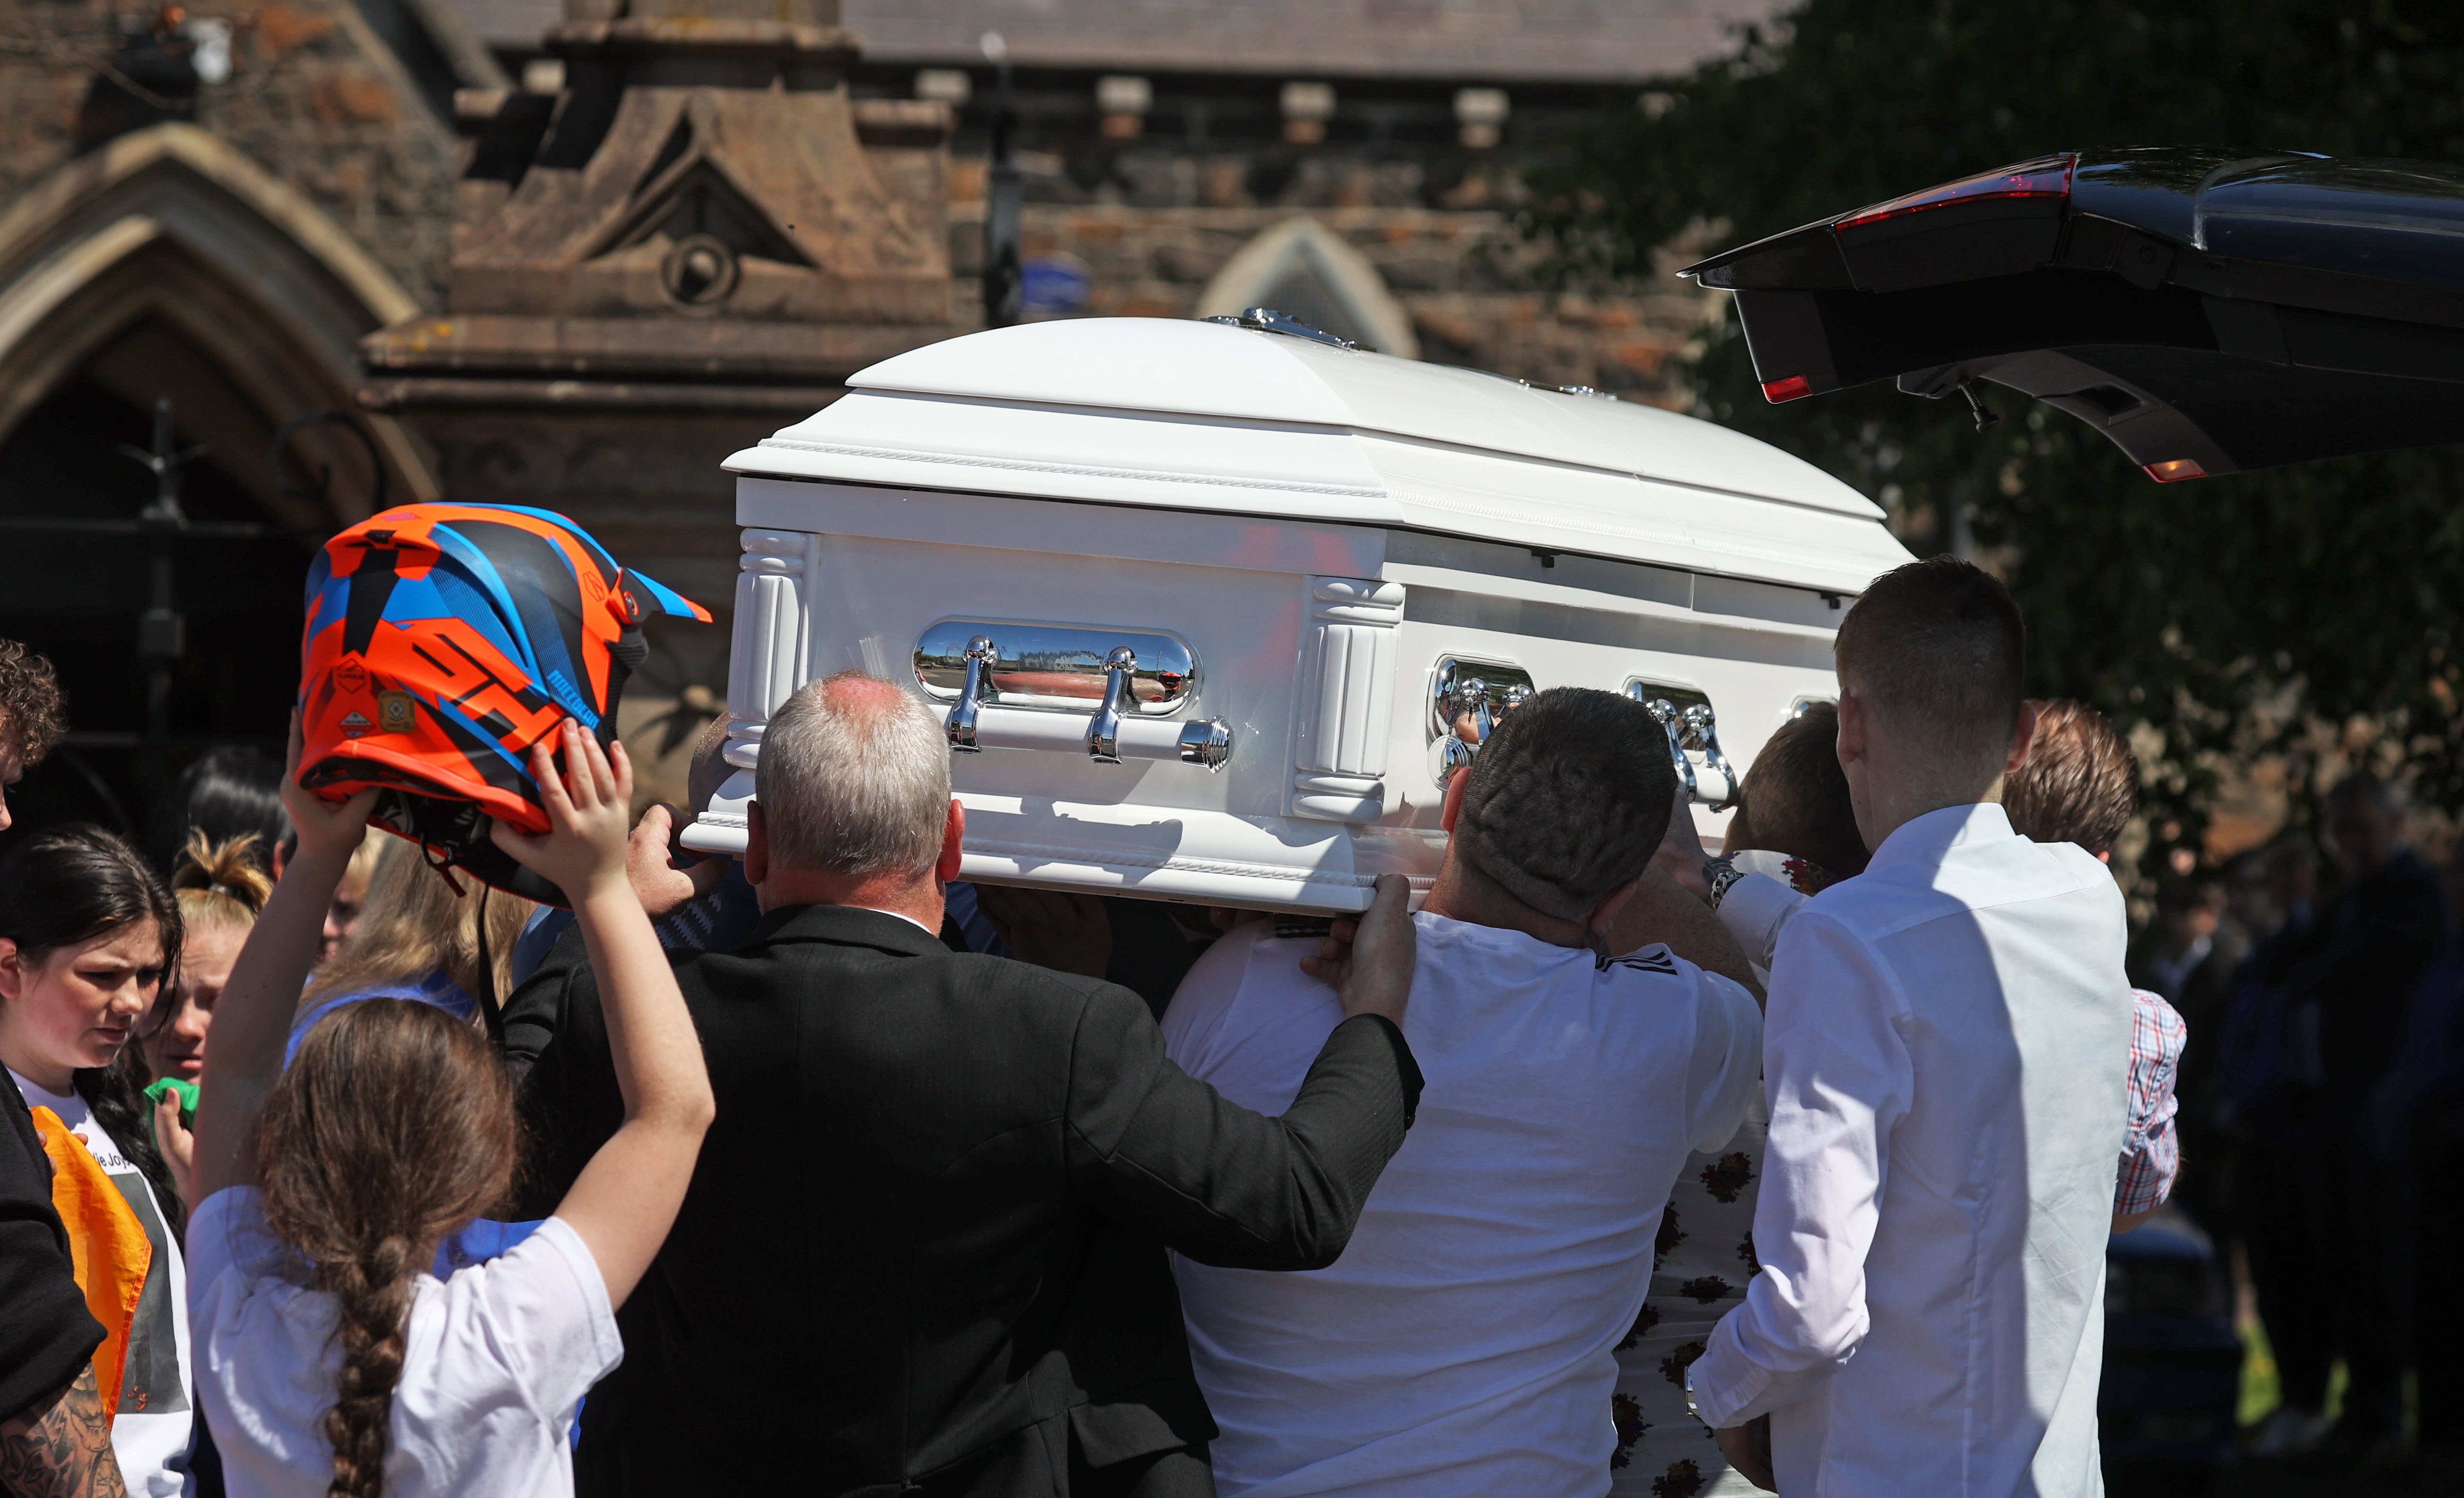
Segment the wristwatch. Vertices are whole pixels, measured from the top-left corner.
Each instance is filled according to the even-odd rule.
[[[1708,904],[1716,911],[1728,889],[1745,876],[1745,871],[1738,869],[1726,858],[1705,858],[1703,868],[1703,874],[1708,889]]]
[[[1692,1370],[1693,1365],[1689,1362],[1683,1370],[1683,1385],[1687,1412],[1701,1423],[1702,1420],[1697,1402],[1693,1382]]]

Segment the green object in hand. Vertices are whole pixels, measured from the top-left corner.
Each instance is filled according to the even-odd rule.
[[[145,1088],[143,1095],[150,1106],[159,1108],[159,1100],[167,1092],[177,1091],[181,1099],[181,1123],[184,1128],[193,1129],[199,1093],[198,1084],[166,1076]],[[150,1110],[147,1120],[149,1129],[153,1126]],[[162,1141],[156,1139],[158,1149]]]

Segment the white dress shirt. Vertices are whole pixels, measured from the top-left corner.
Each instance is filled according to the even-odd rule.
[[[1262,1272],[1175,1259],[1193,1367],[1221,1432],[1209,1453],[1224,1498],[1602,1498],[1614,1449],[1615,1345],[1633,1328],[1653,1267],[1655,1241],[1690,1149],[1716,1150],[1729,1142],[1758,1088],[1762,1021],[1747,990],[1652,946],[1609,962],[1523,934],[1419,913],[1416,972],[1402,1027],[1427,1083],[1411,1134],[1376,1181],[1340,1260],[1318,1272]],[[1276,938],[1265,921],[1222,936],[1185,978],[1162,1022],[1168,1056],[1234,1103],[1272,1113],[1287,1111],[1342,1009],[1333,989],[1299,970],[1311,941]],[[1710,1444],[1699,1429],[1669,1429],[1655,1440]]]
[[[1944,808],[1908,822],[1883,842],[1864,874],[1822,892],[1784,921],[1773,958],[1764,1060],[1772,1119],[1754,1235],[1763,1268],[1691,1371],[1702,1417],[1722,1428],[1769,1413],[1780,1490],[1812,1498],[1924,1493],[1929,1498],[2076,1498],[2101,1492],[2095,1406],[2101,1368],[2104,1252],[2125,1113],[2125,1067],[2131,1023],[2122,897],[2105,867],[2078,848],[2018,838],[1997,804]]]

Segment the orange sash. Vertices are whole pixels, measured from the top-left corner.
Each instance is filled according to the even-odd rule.
[[[71,1241],[75,1277],[84,1293],[90,1312],[105,1327],[106,1336],[91,1359],[106,1410],[116,1416],[121,1393],[128,1338],[150,1265],[153,1246],[135,1212],[86,1146],[50,1108],[36,1106],[30,1112],[54,1169],[52,1199]]]

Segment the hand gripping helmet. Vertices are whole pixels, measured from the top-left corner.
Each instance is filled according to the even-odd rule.
[[[431,862],[528,898],[562,905],[562,892],[505,855],[488,837],[491,817],[537,834],[548,827],[528,760],[532,746],[572,716],[605,744],[614,738],[617,703],[627,676],[648,655],[639,622],[652,612],[710,621],[709,611],[646,577],[619,566],[592,538],[558,514],[522,507],[433,503],[392,508],[333,537],[309,569],[302,647],[300,785],[331,797],[379,790],[373,822],[420,845]]]

